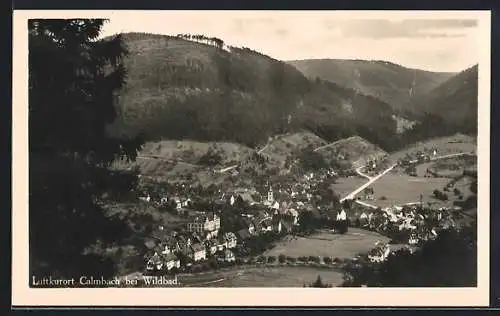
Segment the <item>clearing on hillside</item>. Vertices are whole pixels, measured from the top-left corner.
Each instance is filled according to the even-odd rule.
[[[407,155],[414,156],[418,151],[430,153],[435,149],[437,150],[436,154],[439,156],[443,155],[459,153],[476,153],[477,149],[477,138],[461,134],[455,134],[457,135],[436,138],[412,144],[401,150],[391,153],[388,160],[395,162],[403,158]]]
[[[217,165],[226,165],[236,163],[248,156],[250,154],[254,152],[254,150],[246,146],[240,144],[228,142],[203,142],[187,140],[164,140],[162,141],[146,143],[139,156],[149,156],[158,157],[163,159],[180,160],[188,163],[197,164],[201,161],[199,160],[210,151],[219,156]]]
[[[388,154],[386,152],[377,146],[358,136],[355,136],[340,140],[316,149],[316,151],[324,156],[327,160],[331,159],[335,159],[340,162],[352,164],[356,168],[362,166],[369,160],[374,159],[378,159]]]
[[[291,134],[278,135],[271,137],[268,143],[257,152],[268,158],[270,162],[279,165],[284,164],[286,158],[292,155],[296,152],[309,147],[313,149],[328,144],[325,140],[310,132],[306,131],[303,131]]]

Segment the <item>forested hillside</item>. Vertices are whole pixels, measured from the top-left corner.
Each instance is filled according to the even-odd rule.
[[[270,135],[306,128],[329,140],[357,134],[384,147],[390,143],[396,129],[396,124],[392,117],[392,110],[389,105],[377,99],[323,80],[310,80],[292,66],[249,49],[224,46],[223,40],[206,38],[202,36],[171,36],[136,33],[122,34],[129,52],[125,63],[128,74],[127,85],[119,93],[119,120],[109,129],[113,134],[143,134],[146,140],[171,139],[187,139],[213,141],[233,141],[252,146],[265,142]]]
[[[306,76],[310,78],[320,78],[356,90],[363,94],[373,96],[389,104],[396,110],[405,110],[405,106],[409,100],[418,96],[424,95],[443,82],[454,75],[454,73],[438,72],[433,72],[407,68],[390,62],[384,61],[350,60],[336,59],[314,59],[310,60],[303,60],[289,61],[288,63],[294,66]]]

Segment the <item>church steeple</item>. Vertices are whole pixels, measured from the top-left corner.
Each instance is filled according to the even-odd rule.
[[[267,198],[269,202],[273,202],[274,200],[273,191],[271,186],[270,185],[268,193],[268,197]]]

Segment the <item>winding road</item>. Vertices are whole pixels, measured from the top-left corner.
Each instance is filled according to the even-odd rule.
[[[392,170],[398,164],[393,164],[382,172],[376,176],[371,177],[361,172],[362,167],[357,168],[356,171],[359,175],[370,180],[356,189],[340,200],[342,202],[348,199],[352,199],[360,192],[372,184],[386,174]],[[433,161],[457,156],[461,156],[465,155],[474,156],[474,154],[461,152],[463,153],[459,153],[449,154],[431,158],[430,160]],[[365,203],[360,201],[356,201],[356,203],[364,205],[372,208],[376,208],[376,206]],[[414,163],[419,160],[413,160],[409,163]]]
[[[369,186],[376,181],[389,172],[395,167],[397,166],[397,164],[393,164],[382,172],[376,176],[370,178],[370,180],[359,187],[340,200],[340,202],[344,202],[343,201],[348,199],[352,199],[360,192]]]

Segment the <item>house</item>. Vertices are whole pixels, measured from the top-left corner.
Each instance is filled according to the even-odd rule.
[[[168,253],[170,254],[163,255],[163,259],[164,267],[166,270],[170,270],[174,268],[180,268],[180,261],[178,257],[174,254],[172,253]]]
[[[346,221],[347,219],[347,215],[344,209],[340,209],[342,210],[337,214],[336,220],[339,221]]]
[[[164,256],[165,255],[173,253],[178,250],[178,244],[176,240],[172,238],[162,242],[162,243],[161,249],[162,248],[161,252]]]
[[[206,250],[203,244],[198,243],[191,245],[192,251],[192,257],[193,261],[198,262],[196,261],[206,260]]]
[[[375,248],[369,253],[368,257],[371,262],[376,262],[378,263],[382,262],[386,260],[390,253],[390,246],[386,244],[382,245],[379,245]]]
[[[225,249],[227,250],[219,251],[216,254],[217,261],[222,262],[233,262],[237,259],[236,258],[234,254],[231,250]]]
[[[374,192],[373,188],[369,187],[370,188],[367,188],[363,191],[364,195],[364,199],[367,200],[373,200],[374,196]]]
[[[223,236],[220,238],[216,239],[217,241],[217,250],[220,251],[221,251],[227,248],[227,242],[224,238]]]
[[[369,222],[368,219],[368,215],[364,212],[360,215],[359,220],[359,222],[361,227],[364,227],[368,226]]]
[[[257,204],[253,198],[251,193],[247,192],[245,192],[240,194],[239,193],[239,198],[240,196],[241,200],[250,205],[254,205]]]
[[[232,232],[229,232],[224,235],[224,238],[226,242],[226,247],[230,249],[235,248],[237,244],[237,239],[236,235]]]
[[[272,209],[277,210],[280,208],[280,205],[278,201],[275,201],[271,206]]]
[[[255,225],[251,219],[247,217],[244,217],[243,220],[244,225],[246,228],[249,234],[254,234],[255,232]]]
[[[205,241],[205,245],[207,249],[208,254],[210,255],[214,255],[217,251],[217,243],[218,245],[217,239],[213,239]]]
[[[210,212],[204,215],[195,217],[192,221],[187,224],[187,230],[190,232],[194,232],[199,233],[204,235],[209,233],[218,232],[220,228],[220,217],[214,213]]]
[[[228,262],[233,262],[237,259],[236,258],[234,254],[231,250],[227,249],[224,252],[225,257],[225,261]]]
[[[160,271],[163,267],[163,263],[162,259],[158,254],[157,252],[154,252],[152,256],[151,256],[147,259],[146,268],[149,271]]]
[[[169,201],[168,197],[162,197],[160,200],[160,204],[163,205],[167,204]]]
[[[140,200],[147,203],[150,202],[151,198],[149,194],[147,196],[143,197],[139,197],[139,201]]]
[[[416,234],[412,233],[409,238],[408,243],[410,245],[416,245],[419,241],[419,240]]]
[[[272,224],[272,220],[269,218],[265,218],[260,224],[261,231],[268,232],[273,230]]]

